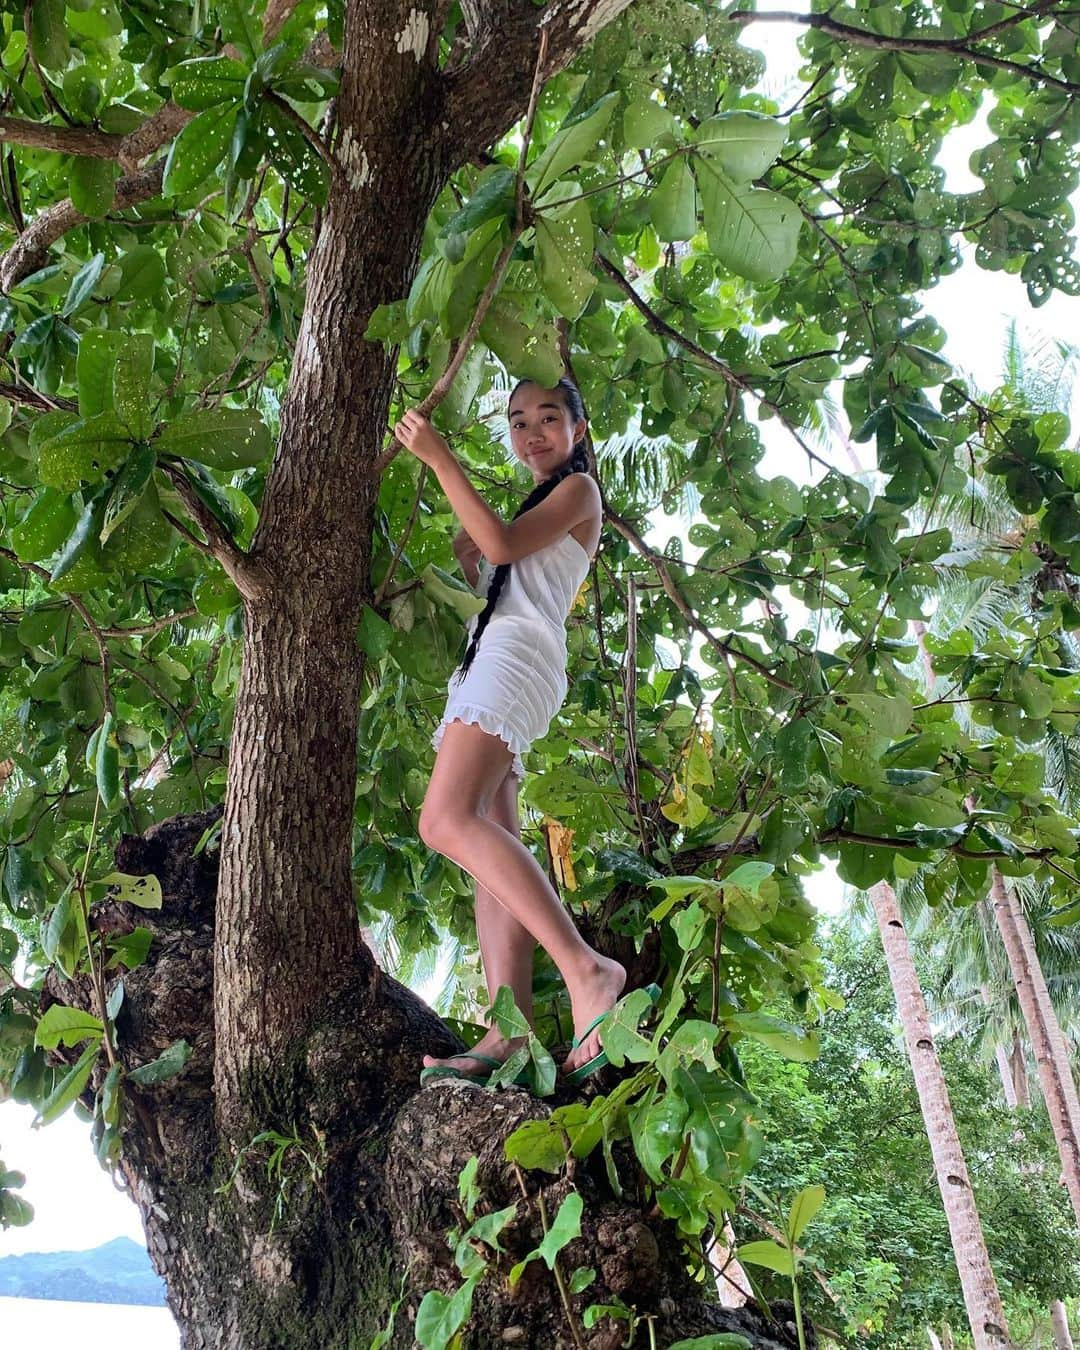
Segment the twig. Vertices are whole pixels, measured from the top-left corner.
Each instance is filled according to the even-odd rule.
[[[813,450],[776,403],[756,391],[745,376],[741,376],[725,363],[668,323],[641,297],[624,274],[600,252],[596,250],[594,257],[595,263],[617,283],[654,331],[670,338],[696,359],[718,374],[729,384],[756,399],[759,405],[774,414],[811,462],[816,463],[828,471],[833,471],[834,467]]]

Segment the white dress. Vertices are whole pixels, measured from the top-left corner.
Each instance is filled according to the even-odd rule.
[[[525,773],[522,758],[534,740],[544,735],[568,692],[565,620],[590,566],[590,556],[570,533],[514,562],[464,680],[459,681],[454,671],[443,716],[431,740],[437,750],[448,722],[457,720],[475,724],[503,740],[514,756],[510,772],[522,779]],[[494,569],[482,560],[475,592],[485,596]],[[467,627],[470,643],[479,616],[472,616]]]

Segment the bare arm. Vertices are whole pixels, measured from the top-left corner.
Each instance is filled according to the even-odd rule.
[[[591,478],[583,474],[573,474],[559,484],[543,502],[514,521],[507,523],[491,509],[471,484],[457,460],[448,451],[445,459],[435,462],[435,471],[455,513],[484,556],[492,564],[511,563],[557,540],[581,522],[601,515],[599,492]]]
[[[487,560],[496,565],[513,562],[555,541],[582,522],[601,518],[602,508],[599,490],[595,482],[585,474],[574,473],[559,483],[544,501],[509,524],[492,510],[473,486],[447,444],[426,419],[410,410],[395,428],[396,437],[414,454],[433,470],[464,530]]]

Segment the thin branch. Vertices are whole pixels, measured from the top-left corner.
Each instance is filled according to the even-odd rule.
[[[267,568],[240,549],[230,534],[197,494],[185,472],[178,464],[159,461],[158,467],[165,473],[192,518],[205,535],[205,543],[170,516],[170,521],[195,546],[215,559],[222,567],[244,597],[249,600],[259,599],[269,588],[272,579]]]
[[[337,172],[337,165],[321,136],[291,104],[271,90],[265,90],[262,97],[291,121],[328,166],[332,175]]]
[[[384,601],[398,563],[415,523],[427,478],[429,466],[422,463],[419,471],[416,492],[408,521],[402,534],[396,542],[387,570],[373,600],[373,607],[378,608]]]
[[[49,123],[41,123],[20,118],[0,116],[0,142],[8,143],[84,157],[108,159],[118,158],[124,139],[123,135],[104,132],[91,127],[73,126],[60,126]]]
[[[747,378],[738,374],[729,366],[670,325],[644,300],[621,271],[598,251],[594,255],[595,263],[616,282],[643,316],[654,331],[671,339],[697,360],[721,376],[727,383],[754,398],[760,406],[774,414],[810,460],[831,472],[834,467],[812,449],[776,403],[754,390]]]
[[[997,30],[1002,24],[989,25],[987,29],[956,38],[892,37],[836,21],[825,13],[808,14],[789,11],[756,12],[752,11],[737,11],[728,15],[729,21],[741,27],[755,22],[794,23],[813,28],[839,41],[878,50],[893,51],[922,55],[946,53],[964,57],[978,64],[1006,71],[1026,79],[1058,89],[1072,96],[1080,94],[1080,84],[1050,74],[1037,65],[1025,65],[970,46],[971,42]]]
[[[446,368],[416,410],[426,418],[446,395],[472,347],[484,318],[500,286],[516,245],[528,224],[528,213],[525,201],[525,168],[548,42],[547,30],[541,28],[528,110],[516,177],[515,198],[516,203],[515,220],[510,236],[495,262],[492,274],[481,295],[469,326],[457,346]],[[395,438],[375,463],[374,474],[379,476],[403,448]]]
[[[761,661],[719,638],[698,619],[672,577],[665,557],[649,546],[640,534],[630,523],[609,507],[605,513],[606,519],[655,569],[665,591],[690,628],[701,635],[715,651],[749,666],[770,683],[795,694],[801,693],[796,686],[775,673]]]
[[[149,637],[199,612],[194,605],[180,611],[163,616],[150,623],[123,627],[102,627],[99,631],[105,637],[120,639],[136,636]]]

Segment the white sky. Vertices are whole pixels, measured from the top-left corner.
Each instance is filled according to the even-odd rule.
[[[36,1207],[36,1217],[30,1228],[0,1233],[0,1255],[35,1250],[85,1249],[123,1234],[142,1242],[141,1224],[134,1206],[115,1188],[93,1159],[87,1128],[70,1113],[42,1131],[31,1131],[32,1111],[8,1102],[0,1106],[0,1154],[6,1166],[27,1172],[29,1182],[23,1193]],[[975,269],[970,246],[966,248],[965,266],[924,296],[924,304],[948,332],[947,355],[985,390],[998,384],[1007,322],[1013,315],[1034,332],[1071,339],[1078,333],[1079,303],[1056,292],[1040,310],[1031,310],[1019,277]],[[794,25],[760,24],[749,27],[744,42],[765,52],[769,65],[768,86],[776,89],[783,71],[794,71],[800,62],[793,45],[799,30]],[[981,185],[967,168],[968,154],[988,139],[982,119],[952,134],[938,162],[948,170],[950,190],[973,190]],[[808,480],[805,456],[773,420],[763,428],[767,452],[762,468],[767,475],[784,474],[799,483]],[[842,905],[842,886],[831,866],[806,881],[808,894],[823,913],[836,913]],[[162,1350],[177,1343],[171,1332],[140,1342],[144,1350]],[[793,9],[792,0],[764,0],[759,9]],[[850,468],[840,452],[830,456],[837,467]],[[873,447],[859,446],[864,457]]]

